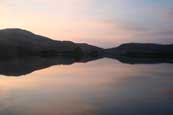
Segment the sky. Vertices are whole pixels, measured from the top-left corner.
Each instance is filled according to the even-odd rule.
[[[173,43],[173,0],[0,0],[0,29],[9,28],[20,28],[28,30],[34,33],[49,37],[56,40],[68,40],[76,42],[84,42],[102,47],[113,47],[120,44],[130,42],[155,43],[159,43],[168,44]]]

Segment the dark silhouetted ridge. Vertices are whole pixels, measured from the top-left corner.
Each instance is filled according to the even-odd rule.
[[[89,55],[93,53],[91,52],[96,52],[98,53],[102,51],[102,49],[91,45],[86,45],[88,44],[83,45],[71,42],[72,41],[59,41],[53,40],[49,38],[34,34],[34,33],[25,30],[19,29],[3,29],[5,30],[0,30],[0,58],[10,58],[26,56],[60,56],[64,55],[71,56],[76,56],[77,53],[80,56],[85,55]],[[78,50],[75,49],[81,49],[81,54],[78,53],[80,52],[74,52]]]
[[[128,44],[123,44],[118,47],[105,50],[105,51],[107,54],[107,55],[116,57],[119,56],[134,57],[143,58],[147,57],[147,58],[151,57],[149,58],[173,58],[173,45],[165,45],[155,44],[145,43],[147,44],[143,43],[126,43]]]
[[[94,60],[105,57],[119,60],[121,62],[131,64],[146,64],[167,63],[173,63],[173,45],[169,45],[136,43],[131,43],[123,44],[117,47],[108,49],[104,49],[91,45],[84,43],[75,43],[71,41],[58,41],[50,39],[50,38],[38,35],[35,34],[26,30],[18,29],[5,29],[0,31],[0,74],[11,76],[18,76],[27,74],[32,72],[38,70],[54,65],[58,65],[65,64],[63,65],[72,64],[78,62],[86,62]]]

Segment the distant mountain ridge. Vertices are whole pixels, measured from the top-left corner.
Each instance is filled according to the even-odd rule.
[[[26,30],[19,29],[13,28],[15,29],[8,29],[0,30],[0,58],[10,58],[26,56],[56,56],[66,56],[71,57],[80,58],[84,56],[87,57],[105,57],[118,58],[123,56],[127,57],[144,58],[173,58],[173,45],[165,45],[145,43],[131,43],[123,44],[119,46],[114,48],[106,49],[101,48],[91,45],[84,43],[75,43],[71,41],[63,41],[53,40],[47,37],[42,36],[38,35],[35,34]]]
[[[43,56],[62,55],[74,55],[72,54],[77,53],[80,55],[88,55],[94,52],[100,53],[102,50],[102,49],[91,45],[85,44],[79,44],[69,41],[59,41],[53,40],[49,38],[34,34],[34,33],[25,30],[19,29],[3,29],[5,30],[0,30],[0,53],[1,51],[0,57],[7,57],[26,56],[31,56],[29,55],[36,56]]]
[[[156,57],[163,58],[161,57],[166,58],[166,57],[168,58],[172,57],[173,59],[173,45],[169,44],[170,45],[165,45],[149,43],[126,43],[128,44],[123,44],[119,46],[114,48],[107,49],[104,51],[108,54],[106,55],[114,56],[118,56],[135,57],[139,57],[137,58],[144,57],[149,57],[153,58]]]
[[[6,29],[4,30],[0,30],[0,74],[10,76],[19,76],[27,74],[32,72],[38,70],[49,67],[53,65],[65,65],[72,64],[78,62],[83,63],[99,59],[105,57],[114,59],[118,60],[123,63],[132,64],[147,64],[168,63],[173,64],[173,45],[165,45],[155,44],[147,43],[149,44],[139,43],[131,43],[123,44],[115,48],[105,49],[84,43],[76,43],[69,41],[57,41],[43,36],[37,35],[31,32],[25,30],[17,29]]]

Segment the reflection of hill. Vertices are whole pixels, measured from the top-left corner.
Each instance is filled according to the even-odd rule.
[[[172,58],[144,58],[140,57],[142,58],[136,57],[138,58],[132,57],[118,56],[116,57],[108,57],[114,59],[115,59],[123,63],[130,64],[155,64],[164,63],[168,63],[173,64],[173,62]]]
[[[54,65],[70,65],[76,62],[84,63],[87,62],[99,59],[99,58],[103,58],[101,57],[93,58],[87,57],[80,59],[71,58],[67,57],[45,57],[47,58],[39,57],[30,57],[26,58],[19,58],[4,60],[0,60],[0,74],[8,76],[19,76],[31,73],[31,72],[46,68],[47,68]],[[138,58],[120,57],[107,57],[113,59],[118,60],[123,63],[132,64],[151,64],[168,63],[173,63],[173,60],[169,58]]]
[[[46,68],[47,68],[54,65],[70,65],[76,62],[84,63],[87,62],[99,59],[99,58],[103,58],[101,57],[93,58],[89,57],[81,58],[83,59],[78,59],[66,57],[62,57],[58,56],[60,57],[33,57],[17,58],[4,60],[0,60],[0,73],[1,75],[12,76],[19,76],[31,73],[31,72]],[[113,59],[118,60],[123,63],[132,64],[150,64],[167,63],[173,63],[173,60],[169,58],[136,58],[124,57],[120,56],[118,57],[107,57]]]
[[[83,59],[77,60],[73,58],[61,57],[48,57],[44,58],[40,57],[29,57],[27,58],[19,58],[4,60],[0,60],[0,74],[8,76],[19,76],[31,73],[31,72],[42,69],[55,65],[70,65],[76,62],[81,62],[83,63],[88,61],[95,60],[95,57],[94,59],[90,58]]]
[[[145,64],[168,63],[173,63],[172,58],[173,60],[173,45],[146,44],[138,43],[131,43],[123,44],[118,47],[113,48],[109,49],[104,49],[88,44],[74,43],[70,41],[56,41],[43,36],[37,35],[25,30],[17,29],[6,29],[4,30],[0,30],[0,74],[10,76],[18,76],[30,73],[37,70],[41,69],[46,68],[53,65],[59,65],[64,64],[62,65],[72,64],[76,62],[82,62],[82,63],[98,59],[98,58],[105,57],[116,59],[123,63],[134,64]]]
[[[121,62],[131,64],[147,64],[164,63],[173,63],[172,58],[173,60],[173,45],[163,45],[159,44],[143,43],[126,43],[128,44],[123,44],[118,47],[113,48],[105,50],[105,57],[107,57],[119,60]]]

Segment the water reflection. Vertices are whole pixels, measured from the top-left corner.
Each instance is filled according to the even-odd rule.
[[[116,57],[108,57],[110,58],[118,60],[123,63],[132,64],[153,64],[168,63],[173,64],[173,59],[171,58],[148,58],[144,57],[146,58],[139,57],[141,58],[133,57],[129,57],[120,56]]]
[[[119,63],[118,61],[104,58],[96,61],[91,61],[87,63],[77,63],[70,65],[57,66],[53,66],[48,68],[33,72],[24,76],[20,77],[10,77],[0,76],[0,114],[5,115],[51,115],[116,115],[114,114],[123,115],[173,115],[173,92],[172,94],[173,88],[173,77],[172,79],[173,71],[172,72],[173,64],[154,64],[150,65],[146,64],[134,65]]]
[[[0,60],[0,73],[1,75],[12,76],[19,76],[28,74],[33,72],[34,71],[42,69],[47,68],[54,65],[70,65],[76,63],[85,63],[91,61],[93,61],[104,57],[84,57],[80,59],[71,58],[67,57],[27,57],[25,58],[17,58],[4,60]],[[123,63],[132,64],[155,64],[164,63],[168,63],[172,64],[173,62],[173,60],[168,58],[138,58],[120,57],[107,57],[112,59],[117,60]]]
[[[98,59],[96,58],[89,58],[87,57],[79,59],[72,58],[66,57],[27,57],[23,58],[18,58],[10,59],[4,60],[6,59],[0,60],[0,74],[8,76],[19,76],[31,73],[31,72],[42,69],[55,65],[70,65],[76,62],[79,62],[84,63],[90,61]]]

